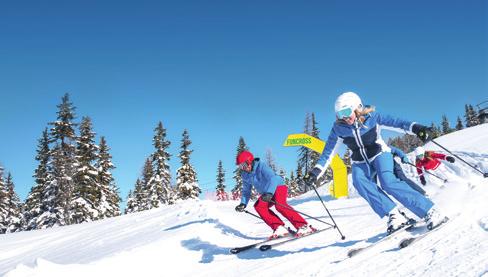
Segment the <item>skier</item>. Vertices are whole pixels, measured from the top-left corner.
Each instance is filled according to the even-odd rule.
[[[453,164],[455,161],[454,157],[445,155],[440,153],[437,153],[433,151],[426,151],[422,146],[415,148],[416,162],[417,172],[420,178],[422,185],[426,186],[426,180],[423,173],[423,169],[428,170],[436,170],[442,163],[438,160],[445,160]]]
[[[335,103],[336,120],[328,137],[326,146],[315,166],[306,176],[306,184],[312,186],[325,172],[339,146],[343,143],[352,151],[352,172],[353,184],[358,192],[381,218],[388,215],[387,232],[391,233],[403,227],[408,221],[398,210],[395,204],[386,193],[397,199],[400,203],[418,217],[424,219],[429,229],[435,228],[446,220],[434,206],[433,202],[412,188],[406,183],[396,178],[393,172],[393,157],[390,149],[381,137],[380,131],[382,126],[402,130],[415,134],[424,141],[430,140],[432,135],[431,129],[418,123],[393,118],[389,116],[376,113],[373,107],[364,107],[359,96],[353,92],[345,92],[338,97]],[[380,188],[372,178],[374,173],[377,173],[381,184]]]
[[[289,220],[296,229],[296,236],[302,236],[316,231],[313,227],[309,226],[305,219],[301,216],[288,205],[287,200],[288,190],[281,177],[273,172],[269,166],[258,158],[254,158],[253,154],[248,151],[243,151],[236,157],[236,164],[241,171],[243,183],[241,203],[234,209],[239,212],[243,212],[248,204],[253,186],[261,195],[254,205],[254,208],[267,225],[272,228],[273,232],[269,238],[272,239],[289,235],[289,231],[284,227],[284,223],[270,208],[275,205],[276,210]]]
[[[406,176],[403,171],[401,166],[394,158],[393,160],[394,163],[393,168],[394,174],[399,180],[403,181],[408,184],[411,188],[417,191],[423,195],[426,196],[426,191],[423,189],[416,183],[407,177]],[[389,146],[391,150],[393,157],[398,156],[400,159],[403,164],[411,164],[406,154],[401,150],[395,147],[391,146]]]

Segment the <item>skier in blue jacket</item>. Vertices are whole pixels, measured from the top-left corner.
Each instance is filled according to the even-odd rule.
[[[393,157],[390,149],[383,140],[380,133],[382,128],[393,129],[418,135],[423,141],[431,140],[432,132],[430,128],[416,123],[395,118],[375,112],[372,107],[364,107],[358,95],[352,92],[347,92],[340,95],[335,102],[336,120],[328,137],[326,146],[321,156],[312,170],[307,174],[306,183],[311,186],[324,174],[339,145],[344,144],[352,151],[352,174],[353,184],[358,192],[381,218],[388,216],[387,231],[391,233],[406,225],[407,219],[400,215],[395,203],[388,195],[392,196],[419,218],[424,218],[428,228],[434,228],[448,219],[439,213],[437,209],[433,208],[434,203],[399,179],[393,174]],[[382,187],[378,186],[373,178],[376,172]]]
[[[406,176],[403,171],[401,165],[397,162],[394,160],[394,167],[393,165],[394,174],[398,179],[405,182],[406,183],[413,189],[425,196],[427,192],[423,189],[416,183],[407,177]],[[401,150],[395,147],[391,146],[389,146],[391,150],[391,152],[394,158],[395,157],[396,156],[400,158],[401,162],[405,164],[411,164],[411,163],[405,153]]]
[[[290,206],[287,204],[288,189],[284,182],[282,177],[278,175],[265,163],[261,162],[259,158],[254,158],[254,155],[248,151],[243,151],[236,157],[236,164],[240,169],[243,182],[241,201],[239,205],[235,207],[236,211],[243,212],[247,205],[250,199],[252,187],[254,187],[261,195],[254,204],[254,208],[267,225],[274,231],[269,239],[285,236],[289,234],[288,230],[284,226],[284,222],[270,209],[274,204],[277,211],[290,221],[290,222],[296,229],[295,237],[301,236],[317,231],[306,222],[307,221]]]

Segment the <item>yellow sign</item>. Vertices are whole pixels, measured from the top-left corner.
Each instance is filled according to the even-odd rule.
[[[348,196],[347,168],[340,156],[336,154],[333,158],[330,165],[332,169],[333,173],[333,183],[330,189],[331,195],[336,198],[344,197]],[[287,147],[292,146],[303,146],[321,154],[325,147],[325,142],[321,140],[311,136],[307,134],[291,134],[286,139],[283,146]]]

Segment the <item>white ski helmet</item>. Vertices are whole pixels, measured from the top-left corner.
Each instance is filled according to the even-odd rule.
[[[421,155],[424,155],[425,153],[425,149],[421,146],[420,146],[416,148],[414,154],[415,152],[415,156],[417,157]]]
[[[344,92],[336,99],[335,106],[335,111],[336,113],[346,108],[351,108],[353,111],[363,106],[360,98],[356,93],[352,92]]]

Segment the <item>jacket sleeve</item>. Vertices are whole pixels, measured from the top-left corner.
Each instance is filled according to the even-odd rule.
[[[261,173],[266,183],[265,186],[267,188],[266,191],[268,193],[274,194],[276,190],[276,187],[279,185],[276,180],[277,180],[277,176],[271,168],[267,165],[263,163],[261,166]]]
[[[397,156],[402,159],[406,156],[404,152],[398,148],[397,148],[393,146],[389,146],[393,155],[396,156]]]
[[[444,160],[445,160],[447,156],[443,154],[439,153],[431,152],[430,155],[433,158]]]
[[[314,165],[314,169],[316,168],[320,169],[321,173],[316,177],[319,178],[324,174],[332,159],[337,152],[337,150],[342,143],[343,139],[339,137],[338,136],[334,128],[334,126],[330,132],[330,133],[326,142],[326,145],[322,153],[315,166]]]
[[[243,183],[241,199],[241,203],[245,204],[246,205],[248,204],[251,194],[251,185],[247,179],[243,177],[242,179]]]
[[[415,122],[409,121],[392,117],[392,116],[387,115],[383,115],[378,113],[373,112],[372,115],[376,120],[379,125],[384,129],[386,129],[394,131],[403,133],[405,130],[407,134],[415,135],[412,131],[412,129],[413,125],[417,123]]]

